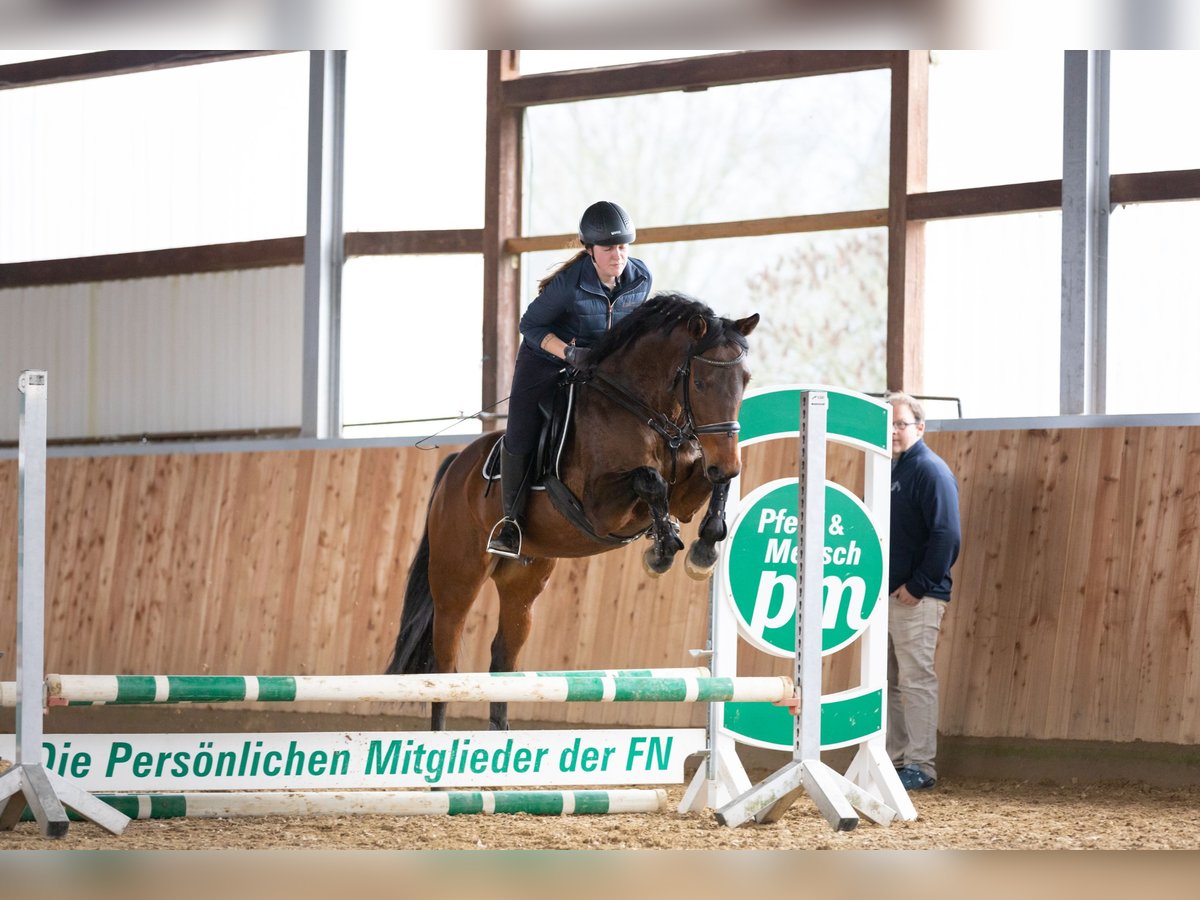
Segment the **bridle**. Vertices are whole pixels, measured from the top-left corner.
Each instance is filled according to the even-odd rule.
[[[700,355],[704,348],[693,345],[683,362],[676,370],[671,386],[672,393],[682,378],[683,384],[682,407],[682,421],[677,423],[665,414],[654,409],[617,381],[602,373],[594,371],[586,382],[615,404],[643,420],[646,425],[663,438],[671,452],[671,472],[668,482],[674,484],[676,480],[678,451],[687,442],[703,451],[698,439],[700,435],[723,434],[733,438],[740,430],[740,424],[735,420],[696,425],[691,403],[690,388],[693,362],[720,368],[727,368],[740,364],[747,354],[744,348],[731,360],[715,360]]]

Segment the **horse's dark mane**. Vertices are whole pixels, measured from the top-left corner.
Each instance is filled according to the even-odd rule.
[[[694,316],[700,316],[706,321],[707,330],[695,352],[699,354],[720,343],[731,340],[744,350],[747,346],[746,338],[733,327],[733,321],[716,315],[707,305],[685,294],[673,292],[657,293],[639,306],[603,336],[591,349],[587,365],[592,366],[635,343],[641,337],[655,331],[668,332],[685,325]]]

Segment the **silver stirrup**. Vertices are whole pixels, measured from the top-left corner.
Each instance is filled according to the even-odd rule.
[[[520,525],[516,520],[509,517],[503,517],[494,525],[489,534],[486,550],[488,553],[506,558],[519,559],[521,555],[520,551],[523,545],[523,531]],[[518,534],[517,551],[514,553],[493,546],[493,540],[498,530],[505,524],[511,522],[517,529]]]

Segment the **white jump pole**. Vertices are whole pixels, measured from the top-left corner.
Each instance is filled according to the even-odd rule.
[[[295,696],[298,689],[295,676],[227,676],[220,678],[201,676],[180,676],[179,680],[193,682],[198,678],[209,683],[224,682],[220,702],[247,701],[262,699],[293,701],[312,698]],[[661,668],[496,673],[491,678],[562,678],[579,679],[591,677],[672,679],[670,678],[710,678],[712,673],[705,667]],[[172,691],[171,676],[100,676],[115,685],[131,681],[145,683],[153,679],[154,702],[164,702],[157,698],[159,683],[166,684],[165,697]],[[62,684],[62,676],[51,674],[47,676],[48,706],[68,705],[79,698],[65,699],[55,694]],[[16,707],[16,682],[0,682],[0,707]],[[419,676],[384,676],[391,679],[400,678],[412,679]],[[132,702],[119,700],[89,701],[94,704],[102,702]],[[368,676],[335,676],[344,679]],[[95,691],[94,683],[88,690]],[[114,689],[119,696],[120,687]],[[264,687],[268,696],[263,697]],[[347,699],[340,696],[332,699]]]
[[[337,701],[406,702],[710,702],[718,701],[771,702],[791,699],[794,690],[790,678],[775,676],[720,678],[689,675],[675,677],[609,676],[603,675],[518,677],[485,673],[442,673],[421,675],[332,676],[251,676],[49,675],[45,678],[49,705]]]
[[[130,819],[42,765],[44,665],[44,615],[47,400],[47,373],[43,370],[26,370],[17,382],[22,395],[19,432],[18,587],[17,629],[16,742],[14,765],[0,779],[0,830],[11,830],[20,819],[27,804],[46,837],[63,837],[68,831],[69,821],[64,804],[113,833],[121,834]]]
[[[384,791],[374,790],[197,792],[185,793],[100,794],[104,801],[138,819],[221,818],[281,816],[387,815],[391,816],[520,814],[548,816],[602,815],[659,812],[666,807],[667,791],[660,789],[441,791]]]

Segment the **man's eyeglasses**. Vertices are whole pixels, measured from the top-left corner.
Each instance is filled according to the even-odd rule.
[[[891,424],[893,429],[898,429],[902,430],[920,423],[913,421],[908,422],[902,421],[895,421]]]

